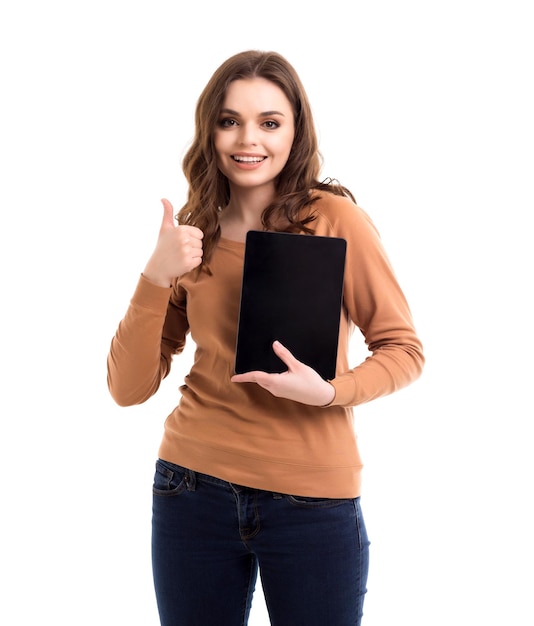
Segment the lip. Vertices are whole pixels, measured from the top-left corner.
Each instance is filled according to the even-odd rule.
[[[232,159],[233,158],[245,158],[260,159],[264,160],[266,158],[265,154],[257,153],[251,153],[240,152],[231,154]]]
[[[241,169],[247,169],[245,170],[255,169],[259,167],[264,163],[267,158],[264,154],[252,153],[235,153],[230,156],[233,164],[237,167]],[[240,157],[247,160],[236,160]]]

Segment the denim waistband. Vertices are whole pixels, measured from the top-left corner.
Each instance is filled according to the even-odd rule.
[[[196,471],[160,458],[159,461],[175,471],[185,473],[185,480],[188,491],[194,491],[197,481],[206,482],[239,492],[250,491],[261,492],[271,494],[275,498],[281,498],[283,495],[276,492],[249,487],[230,482],[207,474]]]

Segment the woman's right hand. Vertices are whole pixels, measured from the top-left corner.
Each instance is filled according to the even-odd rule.
[[[164,210],[163,218],[156,246],[143,272],[143,276],[155,284],[166,287],[170,286],[173,279],[186,273],[200,265],[203,253],[202,244],[203,232],[197,227],[185,225],[174,225],[174,210],[171,203],[164,198],[162,202]]]

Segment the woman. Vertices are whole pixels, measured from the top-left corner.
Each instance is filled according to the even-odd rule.
[[[320,158],[310,107],[303,86],[291,65],[279,54],[248,51],[232,56],[217,69],[198,100],[195,117],[196,134],[182,165],[190,187],[187,200],[174,222],[172,204],[163,199],[164,215],[157,243],[112,343],[108,359],[108,384],[113,397],[122,407],[143,402],[153,395],[170,369],[173,357],[181,352],[189,332],[196,345],[195,360],[182,388],[179,404],[166,419],[154,481],[152,550],[155,588],[162,625],[230,626],[247,623],[258,569],[272,625],[339,626],[360,624],[368,570],[368,540],[360,504],[361,463],[353,427],[352,407],[398,390],[419,377],[424,359],[408,306],[373,225],[347,188],[333,182],[319,182]],[[272,348],[288,369],[282,374],[251,372],[237,375],[233,373],[245,236],[248,231],[265,229],[344,238],[348,242],[336,377],[328,381],[299,361],[277,341]],[[355,325],[362,331],[371,355],[352,370],[348,362],[348,341]]]

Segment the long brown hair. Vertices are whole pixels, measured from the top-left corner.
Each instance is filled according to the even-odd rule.
[[[337,195],[346,195],[354,200],[350,191],[332,179],[320,183],[318,179],[322,163],[311,109],[306,93],[298,75],[289,62],[278,53],[250,50],[236,54],[225,61],[214,73],[198,99],[195,114],[195,135],[191,146],[185,155],[182,165],[189,187],[187,201],[177,214],[178,223],[198,226],[203,232],[204,263],[209,262],[213,250],[220,236],[218,209],[229,204],[230,194],[228,180],[218,169],[213,137],[228,85],[235,80],[259,77],[269,80],[281,89],[291,104],[294,115],[295,135],[288,161],[275,182],[276,198],[262,213],[262,222],[265,230],[276,230],[275,223],[289,224],[284,231],[313,233],[310,223],[315,219],[309,208],[317,198],[317,194],[311,194],[313,190],[327,191]]]

